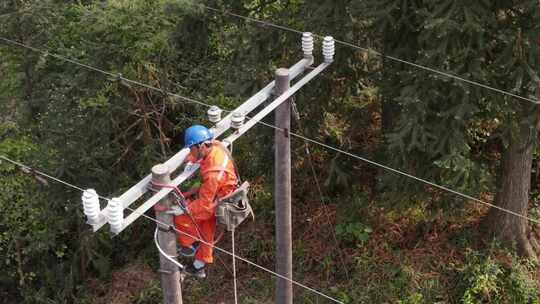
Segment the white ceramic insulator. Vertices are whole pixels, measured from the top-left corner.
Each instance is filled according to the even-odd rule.
[[[323,53],[324,61],[328,63],[333,61],[333,59],[335,52],[335,43],[333,37],[329,36],[326,36],[323,41]]]
[[[123,223],[123,207],[121,201],[117,198],[113,198],[109,203],[107,208],[108,210],[107,214],[108,218],[108,221],[111,227],[111,232],[116,233],[117,233],[121,230]]]
[[[207,112],[208,117],[210,122],[215,123],[220,121],[221,119],[222,110],[219,107],[214,105],[215,106],[211,106],[209,110]]]
[[[238,112],[234,112],[231,118],[231,127],[235,129],[237,129],[241,128],[244,122],[244,115]]]
[[[314,44],[314,40],[311,32],[304,32],[302,35],[302,50],[305,58],[306,57],[312,57],[313,55]]]
[[[84,213],[87,218],[87,223],[92,225],[97,224],[100,212],[100,207],[99,198],[96,191],[93,189],[88,189],[83,192],[82,198],[83,206]]]

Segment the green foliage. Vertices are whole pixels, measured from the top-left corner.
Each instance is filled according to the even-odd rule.
[[[337,237],[344,241],[348,243],[354,243],[362,245],[368,241],[371,233],[373,232],[372,228],[361,223],[355,222],[357,223],[343,223],[337,224],[335,229]]]
[[[399,304],[421,304],[425,303],[424,299],[422,294],[418,293],[413,293],[403,300],[399,300],[398,303]]]
[[[331,287],[330,290],[335,297],[344,303],[354,303],[352,298],[345,292],[336,287]]]
[[[524,130],[534,133],[531,122],[538,114],[538,109],[530,103],[507,97],[439,75],[420,71],[409,66],[384,59],[383,78],[378,82],[384,97],[382,110],[383,120],[387,117],[385,134],[390,148],[390,157],[395,165],[415,175],[434,180],[472,194],[493,187],[494,171],[490,167],[498,164],[479,158],[475,152],[484,148],[482,141],[526,136]],[[391,0],[387,1],[365,1],[366,11],[374,26],[380,33],[384,53],[469,79],[493,85],[525,96],[538,97],[539,83],[535,72],[525,72],[539,64],[538,48],[534,46],[538,27],[533,20],[540,9],[530,1],[518,3],[500,1],[491,5],[484,1],[469,3],[461,1],[441,0],[429,2]],[[400,178],[389,176],[383,183],[400,183],[402,191],[410,188],[414,193],[418,188]],[[492,123],[494,119],[499,121],[494,128]]]
[[[465,281],[468,286],[463,295],[462,300],[465,304],[480,303],[486,301],[491,302],[500,301],[500,295],[501,291],[498,285],[498,277],[502,275],[503,272],[500,265],[488,258],[488,259],[481,261],[472,261],[467,265],[463,271],[465,277]]]
[[[134,301],[133,303],[138,304],[148,304],[159,303],[163,301],[163,292],[160,285],[159,281],[154,281],[151,285],[140,292],[138,296]]]
[[[290,65],[300,59],[298,49],[299,37],[204,10],[196,1],[177,0],[43,1],[8,1],[0,2],[0,34],[159,88],[231,109],[274,78],[273,68]],[[506,140],[524,133],[534,137],[534,119],[538,109],[459,82],[383,60],[373,52],[341,47],[332,68],[296,95],[306,136],[376,159],[470,193],[491,189],[497,160],[487,156],[493,142],[507,144]],[[117,195],[148,173],[150,167],[174,154],[181,145],[182,129],[193,123],[206,123],[205,108],[114,77],[107,77],[44,55],[1,45],[0,71],[5,76],[0,84],[0,153],[30,164],[83,187],[95,187],[101,195]],[[539,30],[540,11],[534,1],[492,3],[440,0],[429,2],[392,0],[332,1],[328,0],[290,1],[209,1],[214,6],[299,29],[332,34],[339,39],[355,41],[393,55],[532,97],[538,96],[538,49],[533,46]],[[154,249],[147,244],[154,224],[140,221],[112,240],[107,233],[92,234],[84,223],[79,201],[80,193],[50,182],[46,187],[39,178],[0,161],[0,255],[2,298],[23,303],[91,303],[85,296],[85,280],[93,276],[106,283],[113,271],[135,257],[156,262]],[[409,189],[419,189],[367,169],[357,161],[312,147],[312,155],[332,203],[338,204],[335,232],[357,267],[350,282],[332,282],[336,287],[322,287],[346,303],[431,303],[440,300],[445,278],[422,278],[423,271],[407,261],[397,265],[391,261],[379,261],[377,254],[401,255],[399,244],[384,239],[373,248],[366,247],[379,231],[372,208],[392,208],[393,218],[405,217],[416,225],[430,218],[425,191],[405,197]],[[458,297],[475,302],[490,297],[505,303],[523,303],[537,298],[529,264],[514,261],[511,269],[493,259],[467,257],[466,266],[458,270],[463,286]],[[235,158],[244,178],[255,182],[251,197],[261,229],[272,231],[273,210],[272,187],[272,130],[259,127],[234,144]],[[275,260],[273,240],[263,233],[246,233],[247,245],[241,249],[250,260],[269,265]],[[267,278],[246,280],[253,295],[242,299],[246,303],[258,303],[273,296],[273,281]],[[153,303],[162,300],[157,281],[142,292],[135,303]],[[196,303],[216,287],[207,282],[189,286]],[[314,193],[310,180],[296,176],[295,183],[307,193]],[[326,273],[335,265],[327,255],[316,268]],[[299,262],[310,254],[300,241],[295,250]],[[299,212],[314,195],[294,198]],[[299,298],[306,303],[320,303],[320,298],[304,293]],[[382,132],[391,149],[377,149]],[[456,247],[468,245],[474,241],[467,233]],[[310,282],[316,281],[308,271],[298,271]],[[302,142],[293,142],[293,150],[302,150]],[[373,178],[378,180],[379,189],[371,189]],[[304,165],[296,170],[310,170]]]
[[[461,301],[466,304],[483,303],[487,302],[492,303],[538,303],[540,300],[540,294],[538,291],[538,283],[533,279],[532,274],[535,266],[525,260],[520,260],[512,256],[508,256],[510,259],[510,265],[495,259],[492,256],[473,251],[469,251],[466,256],[465,262],[463,266],[457,268],[460,289],[459,290]]]
[[[0,165],[0,183],[2,187],[0,194],[0,225],[1,229],[0,238],[0,252],[4,258],[0,260],[0,264],[4,270],[0,276],[0,281],[4,281],[11,298],[16,299],[21,296],[27,300],[41,298],[49,296],[59,299],[69,298],[71,294],[76,292],[73,285],[73,275],[67,275],[70,270],[71,256],[68,250],[72,240],[66,237],[70,223],[78,221],[79,217],[67,218],[56,212],[61,209],[64,213],[69,210],[68,205],[54,203],[53,196],[48,193],[47,188],[52,186],[29,170],[22,171],[19,167],[1,160]],[[0,155],[30,163],[35,156],[46,151],[41,151],[32,141],[29,137],[22,134],[11,126],[3,124],[0,128]],[[62,292],[55,296],[50,292],[59,286],[63,286]],[[37,294],[38,289],[44,297]],[[42,269],[49,269],[45,273]],[[59,276],[58,272],[65,272]]]

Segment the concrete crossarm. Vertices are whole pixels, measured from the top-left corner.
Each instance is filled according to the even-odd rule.
[[[245,102],[219,122],[212,128],[213,133],[216,138],[222,134],[230,128],[231,122],[231,118],[234,112],[238,112],[244,115],[248,114],[260,105],[267,99],[269,98],[273,91],[275,85],[275,81],[273,81],[264,88],[247,100]],[[299,75],[305,71],[305,69],[313,63],[313,59],[302,59],[290,68],[290,76],[291,80],[295,78]]]
[[[242,135],[268,114],[272,112],[279,105],[289,98],[303,86],[320,73],[331,64],[329,63],[322,63],[299,81],[288,90],[278,97],[246,123],[237,131],[222,141],[225,146],[227,146],[231,144]],[[149,209],[160,200],[166,196],[171,190],[170,188],[163,188],[157,193],[139,207],[127,217],[125,218],[122,229],[118,233],[120,232],[134,221],[141,215]],[[184,172],[174,179],[171,183],[172,185],[177,186],[186,180],[194,174],[198,168],[198,165],[192,169]]]
[[[163,188],[155,194],[124,219],[122,228],[116,233],[119,233],[122,231],[134,221],[167,195],[172,190],[169,188]],[[198,164],[194,164],[190,169],[183,172],[171,181],[171,185],[178,186],[194,174],[198,170],[199,166]]]
[[[286,91],[278,97],[244,124],[240,129],[222,141],[231,143],[237,139],[241,136],[248,130],[270,113],[282,103],[289,98],[303,86],[330,65],[330,63],[321,63],[321,64]]]

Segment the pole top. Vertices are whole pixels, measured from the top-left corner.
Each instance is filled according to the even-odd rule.
[[[277,69],[275,73],[277,77],[282,77],[289,76],[290,74],[290,73],[289,69],[285,68],[281,68]]]
[[[163,176],[169,174],[169,169],[167,165],[163,164],[160,164],[153,166],[151,170],[153,175],[156,176]]]

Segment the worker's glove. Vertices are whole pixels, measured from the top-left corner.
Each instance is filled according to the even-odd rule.
[[[179,206],[173,206],[168,210],[166,212],[167,214],[171,214],[175,216],[178,216],[184,214],[184,210]]]
[[[184,168],[185,173],[186,172],[192,171],[196,168],[197,164],[192,162],[187,162]]]

